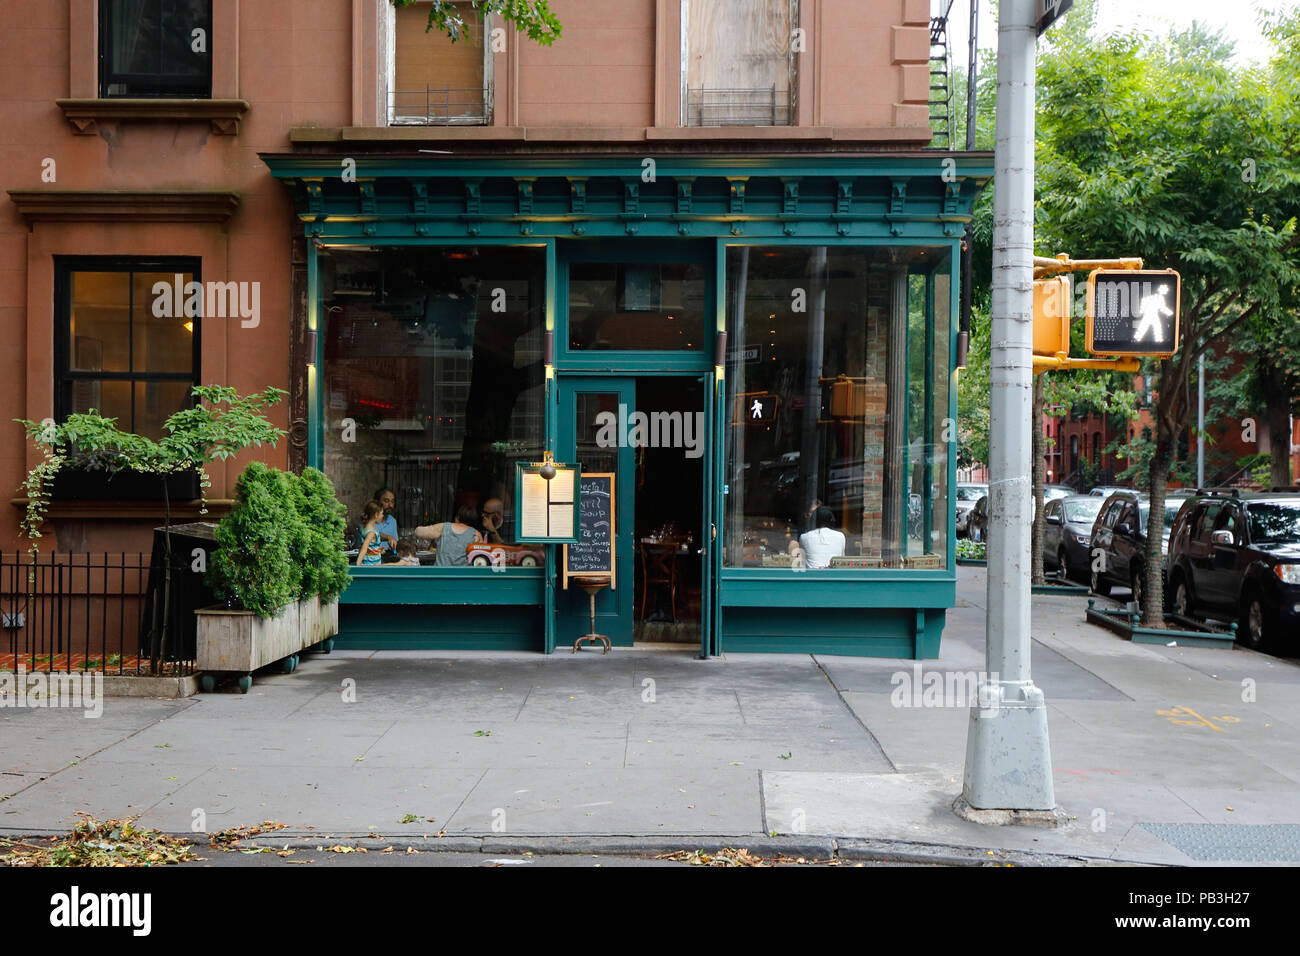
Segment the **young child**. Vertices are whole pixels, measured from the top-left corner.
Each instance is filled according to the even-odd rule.
[[[399,559],[395,564],[405,566],[414,566],[418,567],[420,563],[416,553],[414,545],[408,541],[403,541],[399,540],[396,549],[396,553]]]
[[[360,566],[379,565],[385,548],[384,542],[380,537],[380,523],[383,517],[383,509],[379,503],[372,500],[363,507],[358,535],[361,539],[356,564]]]

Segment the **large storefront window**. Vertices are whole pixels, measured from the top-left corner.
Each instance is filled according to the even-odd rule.
[[[324,468],[350,512],[354,548],[363,542],[366,527],[384,527],[397,544],[380,535],[377,564],[404,562],[445,566],[537,566],[543,553],[539,546],[515,546],[514,463],[539,460],[544,444],[544,249],[532,247],[415,247],[320,251],[323,331]],[[377,521],[367,517],[367,505],[378,498],[386,513]]]
[[[724,562],[728,567],[855,568],[942,568],[947,545],[947,450],[942,440],[948,405],[950,258],[945,248],[809,247],[740,247],[729,248],[726,262],[728,345]]]

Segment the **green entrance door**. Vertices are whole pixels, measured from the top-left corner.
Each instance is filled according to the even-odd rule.
[[[615,421],[624,421],[635,406],[635,380],[627,378],[561,376],[558,380],[557,460],[578,462],[583,474],[606,473],[614,474],[615,514],[615,571],[614,588],[601,590],[596,597],[596,631],[609,637],[615,645],[630,646],[633,642],[634,575],[633,542],[635,496],[633,487],[634,467],[633,449],[609,438],[616,430],[604,426],[612,415]],[[590,631],[590,604],[586,593],[574,586],[563,588],[563,547],[556,546],[556,621],[555,644],[558,651],[571,646],[576,638]]]

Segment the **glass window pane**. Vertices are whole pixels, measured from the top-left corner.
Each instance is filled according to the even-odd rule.
[[[416,539],[415,528],[454,520],[462,507],[468,507],[480,527],[482,506],[495,497],[503,503],[502,541],[512,544],[515,526],[514,467],[517,461],[539,461],[544,443],[543,330],[545,255],[538,247],[409,247],[362,251],[324,250],[320,257],[324,335],[325,469],[354,520],[379,489],[393,491],[396,536],[422,552],[428,550],[427,539]],[[508,564],[536,553],[508,553]]]
[[[66,383],[68,391],[68,407],[71,413],[85,413],[93,410],[106,417],[116,419],[118,427],[127,431],[132,430],[131,383],[122,381],[77,380]]]
[[[165,433],[162,427],[163,422],[173,414],[189,406],[192,386],[191,382],[135,382],[134,429],[136,433],[155,440],[163,437]]]
[[[702,349],[704,345],[706,283],[703,266],[696,263],[573,263],[569,271],[569,348],[577,350],[673,350]]]
[[[727,254],[727,318],[729,331],[725,562],[729,566],[781,566],[802,561],[806,567],[942,567],[946,550],[946,446],[940,442],[947,405],[947,289],[929,289],[929,274],[947,270],[947,250],[864,247],[732,247]],[[942,314],[943,337],[928,327],[933,314]]]
[[[102,59],[101,96],[151,96],[206,97],[211,95],[211,0],[103,0],[101,20]]]
[[[129,357],[130,328],[129,318],[130,274],[125,272],[77,272],[72,274],[69,350],[69,365],[72,370],[130,372]]]
[[[138,272],[131,274],[134,309],[132,348],[135,372],[179,372],[190,373],[193,369],[193,330],[198,319],[184,316],[185,286],[194,279],[193,272],[168,273]],[[177,274],[180,278],[182,295],[176,303],[175,287]],[[169,286],[166,293],[152,291],[158,282]]]

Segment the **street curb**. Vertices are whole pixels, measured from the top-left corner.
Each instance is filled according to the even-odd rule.
[[[171,835],[201,850],[235,851],[255,847],[302,850],[344,846],[378,853],[390,846],[401,852],[409,848],[424,853],[477,853],[497,855],[660,855],[693,851],[716,852],[724,848],[745,849],[758,858],[780,857],[824,861],[886,862],[917,865],[979,867],[983,866],[1080,867],[1094,865],[1144,866],[1155,865],[1138,861],[1034,851],[864,838],[805,837],[787,838],[762,835],[549,835],[510,837],[491,835],[426,836],[365,834],[307,833],[300,831],[268,831],[228,847],[210,846],[205,835],[182,831]],[[68,835],[0,828],[0,838],[11,837],[29,840]]]

